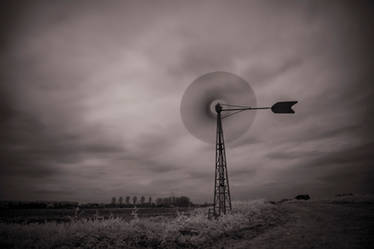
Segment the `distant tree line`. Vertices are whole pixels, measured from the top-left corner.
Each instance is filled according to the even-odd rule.
[[[70,201],[0,201],[0,209],[43,209],[47,208],[56,209],[68,209],[80,207],[81,208],[132,208],[136,206],[141,208],[164,207],[185,207],[194,206],[189,197],[183,196],[177,197],[173,197],[157,198],[154,202],[152,197],[148,197],[142,196],[139,199],[138,196],[126,196],[125,198],[121,197],[112,197],[109,203],[82,203]]]
[[[152,197],[149,197],[146,201],[146,197],[142,196],[141,196],[138,201],[138,197],[136,196],[126,196],[124,199],[122,196],[117,199],[116,197],[112,197],[111,201],[109,205],[111,207],[129,207],[138,206],[149,207],[153,206]]]
[[[142,196],[138,199],[138,197],[136,196],[126,196],[126,198],[120,197],[117,199],[116,197],[112,197],[110,205],[112,207],[135,207],[133,206],[141,207],[185,207],[192,206],[193,204],[190,200],[190,198],[185,196],[178,197],[174,197],[158,198],[153,202],[152,197],[148,197],[146,200],[146,197]]]

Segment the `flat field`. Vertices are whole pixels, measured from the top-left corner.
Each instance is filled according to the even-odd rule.
[[[0,209],[0,222],[5,223],[36,223],[55,222],[59,223],[64,222],[69,222],[78,217],[80,219],[96,219],[96,220],[113,218],[132,219],[136,215],[141,218],[160,216],[169,217],[175,217],[181,213],[186,214],[190,213],[194,208],[179,208],[175,207],[175,208],[103,208],[94,209],[96,208],[80,209],[80,210],[77,216],[74,208],[69,209]]]
[[[235,203],[232,213],[216,220],[207,218],[207,209],[190,210],[189,214],[180,212],[174,217],[160,216],[140,218],[137,214],[133,214],[131,219],[120,217],[111,217],[107,219],[73,219],[69,222],[53,222],[21,224],[13,223],[0,223],[0,248],[129,248],[244,248],[253,248],[257,249],[274,248],[300,249],[305,248],[374,248],[374,241],[372,237],[374,224],[373,199],[340,198],[326,201],[297,201],[293,200],[280,203],[272,203],[261,200]]]

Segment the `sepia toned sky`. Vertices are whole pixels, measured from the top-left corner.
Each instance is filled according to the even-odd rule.
[[[294,115],[275,115],[268,111],[257,111],[253,124],[244,135],[226,146],[232,200],[245,200],[257,198],[280,199],[304,193],[317,197],[331,196],[337,193],[374,193],[374,152],[373,31],[373,4],[369,1],[311,1],[306,0],[266,1],[135,1],[2,1],[0,27],[0,200],[45,200],[110,201],[111,196],[143,195],[156,197],[174,195],[187,195],[195,202],[212,201],[214,172],[214,145],[205,143],[192,136],[184,126],[180,114],[180,104],[184,92],[195,79],[206,73],[220,71],[233,73],[248,81],[255,94],[258,106],[268,106],[279,100],[298,100]]]

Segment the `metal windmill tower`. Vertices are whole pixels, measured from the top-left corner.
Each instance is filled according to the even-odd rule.
[[[231,198],[229,184],[225,147],[222,125],[222,119],[221,114],[222,110],[222,106],[218,103],[215,107],[217,114],[217,120],[216,143],[215,170],[214,196],[214,214],[217,215],[226,214],[226,210],[231,210],[232,206],[231,205]]]
[[[227,118],[240,112],[248,110],[271,109],[275,113],[294,113],[291,107],[298,102],[296,101],[289,101],[285,102],[279,102],[275,103],[272,107],[252,107],[233,105],[223,104],[217,103],[215,106],[215,110],[217,114],[216,146],[215,174],[214,199],[214,216],[220,216],[225,214],[232,209],[229,183],[224,139],[222,124],[222,119]],[[230,113],[223,117],[221,113],[225,111]],[[227,106],[227,109],[222,107]]]
[[[215,217],[224,215],[232,209],[226,157],[224,133],[222,120],[247,110],[263,110],[270,109],[274,113],[294,113],[292,107],[297,101],[278,102],[270,107],[252,107],[256,105],[254,93],[246,81],[235,75],[224,72],[212,72],[204,75],[195,80],[186,91],[182,99],[181,108],[182,119],[187,129],[196,137],[206,142],[211,143],[213,139],[212,132],[216,125],[215,148],[215,167],[214,190],[214,200],[213,213]],[[241,117],[234,119],[229,119],[224,123],[229,126],[226,132],[232,140],[237,138],[247,130],[253,121],[255,115],[237,115]],[[228,113],[223,116],[223,112]],[[236,105],[237,103],[242,105]]]

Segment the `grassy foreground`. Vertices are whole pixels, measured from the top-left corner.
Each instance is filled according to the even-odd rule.
[[[0,224],[0,248],[57,248],[61,249],[74,248],[203,248],[210,247],[218,238],[234,236],[239,230],[271,227],[281,222],[284,216],[280,208],[276,205],[260,200],[255,201],[234,203],[232,213],[217,220],[207,219],[207,209],[196,209],[191,215],[187,216],[182,213],[175,218],[159,217],[144,218],[140,219],[135,214],[133,219],[129,220],[114,217],[106,220],[91,220],[81,219],[66,223],[49,222],[42,224]]]

